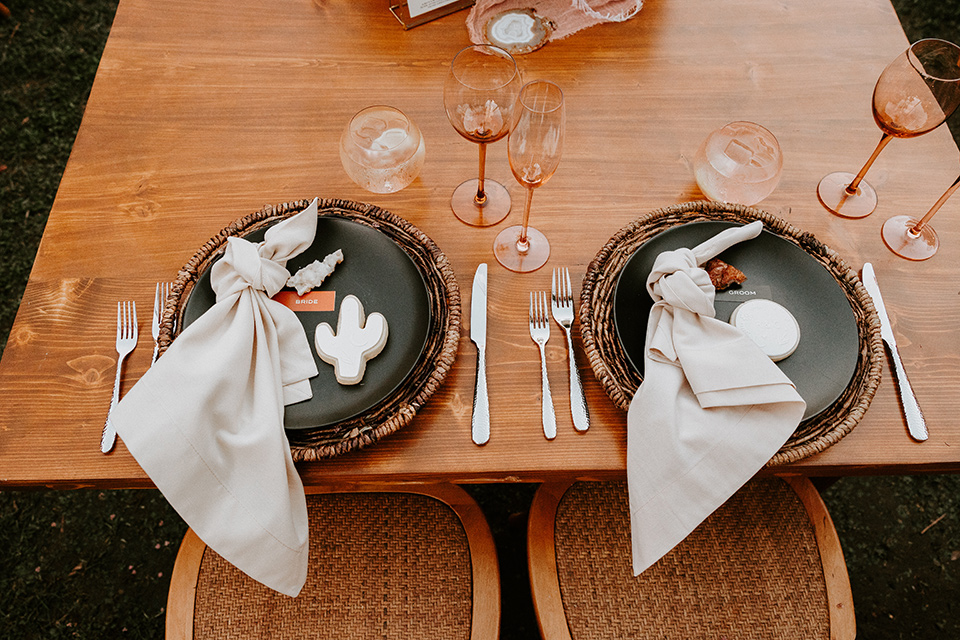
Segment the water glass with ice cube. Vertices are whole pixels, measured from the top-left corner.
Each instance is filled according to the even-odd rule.
[[[409,185],[419,174],[423,166],[425,157],[425,145],[419,128],[401,111],[392,107],[379,105],[365,108],[352,118],[343,132],[340,141],[340,156],[345,171],[352,180],[364,189],[376,193],[393,193]]]
[[[703,141],[694,159],[694,173],[698,185],[705,196],[714,201],[751,205],[755,204],[770,195],[780,181],[783,165],[782,153],[776,137],[767,129],[753,122],[737,121],[728,124],[713,132]]]

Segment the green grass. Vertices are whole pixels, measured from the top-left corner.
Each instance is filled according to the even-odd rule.
[[[157,491],[0,491],[0,638],[162,638],[166,592],[176,548],[186,526]],[[74,137],[116,7],[116,0],[70,0],[36,3],[4,1],[15,15],[0,24],[0,257],[0,350],[5,343]],[[860,638],[886,640],[913,638],[960,638],[960,476],[923,477],[845,478],[823,492],[839,531],[852,582]],[[503,639],[532,638],[537,636],[526,581],[523,515],[531,497],[533,486],[470,486],[487,514],[500,548],[504,596]],[[897,0],[896,6],[910,40],[937,36],[960,43],[960,9],[955,2]],[[954,132],[960,131],[956,115],[950,121]]]

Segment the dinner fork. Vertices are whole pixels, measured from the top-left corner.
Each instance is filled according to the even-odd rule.
[[[137,343],[138,332],[135,302],[131,301],[118,302],[116,348],[118,355],[117,369],[113,393],[107,417],[104,426],[101,439],[101,453],[107,453],[111,451],[116,439],[116,431],[111,422],[110,417],[119,400],[122,366],[125,359],[132,351]]]
[[[550,326],[545,292],[531,292],[530,299],[529,321],[531,338],[538,346],[540,351],[542,382],[542,422],[545,437],[549,440],[556,438],[556,419],[548,380],[545,353],[545,346],[549,338]]]
[[[157,283],[155,295],[154,307],[152,321],[152,335],[154,342],[154,349],[151,362],[151,366],[155,363],[159,354],[159,331],[164,307],[170,291],[170,283],[165,282],[161,283]]]
[[[552,279],[551,304],[553,317],[565,332],[568,351],[570,386],[570,401],[573,424],[578,431],[586,431],[589,427],[589,418],[586,407],[586,402],[576,363],[571,333],[571,329],[574,318],[574,302],[569,272],[568,268],[554,269]]]

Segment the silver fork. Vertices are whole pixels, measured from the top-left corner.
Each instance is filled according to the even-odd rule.
[[[552,279],[551,304],[553,317],[565,332],[567,347],[568,346],[570,402],[573,424],[578,431],[586,431],[589,427],[589,420],[584,393],[582,387],[576,362],[571,333],[571,329],[574,318],[574,304],[573,295],[569,272],[568,268],[554,269]]]
[[[136,310],[135,302],[131,301],[118,302],[116,349],[119,355],[113,394],[101,439],[101,453],[107,453],[111,451],[116,439],[116,431],[111,422],[110,417],[119,400],[120,385],[123,362],[136,346],[138,333]]]
[[[549,338],[550,326],[545,292],[531,292],[529,317],[530,333],[533,340],[538,346],[540,351],[542,380],[542,422],[545,437],[549,440],[556,438],[556,419],[548,380],[545,353],[545,346]]]
[[[154,349],[151,362],[151,366],[156,362],[159,352],[159,331],[164,307],[170,291],[170,282],[157,283],[156,289],[152,322],[152,335],[154,342]]]

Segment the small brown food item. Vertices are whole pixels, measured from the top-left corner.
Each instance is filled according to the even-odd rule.
[[[734,284],[741,284],[747,279],[744,273],[738,269],[716,258],[713,258],[703,265],[704,270],[707,272],[716,290],[720,291],[728,288]]]

